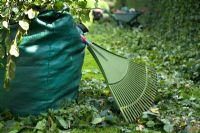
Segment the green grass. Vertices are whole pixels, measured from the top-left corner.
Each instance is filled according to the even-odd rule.
[[[86,48],[84,62],[82,70],[84,71],[82,72],[86,74],[83,74],[82,79],[86,80],[89,79],[94,78],[98,80],[104,80],[103,75],[102,75],[98,66],[94,59],[87,49]],[[95,71],[99,71],[97,72],[95,74]]]

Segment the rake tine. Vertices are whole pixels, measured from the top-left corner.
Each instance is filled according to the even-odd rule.
[[[138,115],[136,112],[135,108],[134,110],[135,107],[131,107],[131,109],[129,106],[129,110],[131,113],[131,115],[134,119],[135,120]]]
[[[135,121],[137,116],[136,111],[132,110],[135,108],[131,107],[128,109],[131,111],[132,117]]]
[[[125,109],[120,108],[120,110],[122,114],[126,121],[128,121],[128,114],[127,114]]]
[[[138,105],[141,105],[142,112],[144,112],[146,109],[146,103],[145,105],[141,99],[138,103],[140,104]]]
[[[128,110],[126,109],[128,108],[123,108],[125,109],[121,109],[125,112],[124,115],[126,118],[127,119],[131,118],[131,116]],[[128,121],[129,121],[129,120],[128,119]]]
[[[135,117],[132,113],[134,112],[130,111],[131,110],[127,108],[127,112],[128,112],[130,117],[129,118],[133,120],[131,120],[132,122],[135,118]]]
[[[139,116],[143,111],[140,105],[139,106],[139,102],[137,103],[136,104],[137,108],[138,106]]]
[[[139,112],[137,104],[134,104],[134,108],[130,108],[130,109],[134,109],[136,114],[138,114],[135,116],[139,116],[140,114],[140,112]]]
[[[145,96],[147,97],[147,96],[152,98],[155,98],[155,94],[152,94],[152,92],[151,91],[148,91],[145,93]],[[154,92],[153,93],[154,93]]]

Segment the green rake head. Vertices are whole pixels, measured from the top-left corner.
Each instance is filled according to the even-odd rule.
[[[156,76],[155,71],[143,65],[137,64],[130,60],[129,63],[127,73],[120,81],[109,85],[113,95],[125,119],[130,122],[135,120],[135,119],[141,115],[141,113],[149,109],[151,106],[153,102],[154,98],[156,94]]]
[[[154,98],[156,94],[156,74],[155,70],[144,65],[139,64],[135,63],[131,60],[125,58],[112,53],[95,44],[91,43],[86,40],[87,45],[88,43],[88,48],[90,52],[93,56],[100,68],[109,86],[113,96],[116,102],[120,109],[120,110],[124,117],[127,122],[131,122],[138,118],[144,111],[148,110],[151,106],[153,102]]]

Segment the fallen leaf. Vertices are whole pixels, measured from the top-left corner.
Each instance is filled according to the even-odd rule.
[[[156,114],[160,114],[159,109],[157,108],[151,108],[150,110],[151,112]]]
[[[56,117],[56,118],[61,126],[65,129],[68,129],[69,127],[68,123],[65,121],[63,117],[57,116]]]
[[[149,121],[145,124],[149,127],[154,127],[155,126],[155,122],[153,121]]]
[[[92,125],[93,123],[95,125],[100,123],[104,121],[104,119],[100,117],[96,118],[92,121]]]
[[[44,119],[42,120],[37,123],[35,128],[39,130],[44,130],[46,127],[47,121]]]
[[[144,126],[143,125],[139,125],[136,127],[136,131],[143,131],[144,130]]]

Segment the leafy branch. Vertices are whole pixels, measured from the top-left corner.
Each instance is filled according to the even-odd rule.
[[[5,67],[4,64],[0,62],[0,66],[5,68],[5,73],[4,88],[7,88],[9,84],[9,81],[14,78],[15,72],[15,64],[14,59],[15,57],[19,57],[20,53],[19,49],[19,45],[22,40],[22,37],[26,34],[29,29],[29,26],[32,20],[38,16],[40,12],[48,10],[54,10],[58,12],[68,12],[73,15],[74,18],[78,21],[85,21],[89,19],[89,15],[90,9],[85,7],[88,5],[86,0],[1,0],[0,3],[0,61],[3,60],[7,59],[7,63],[6,63]],[[18,24],[18,27],[19,26],[14,38],[11,38],[11,34],[12,33],[10,25],[12,25],[13,24]]]

